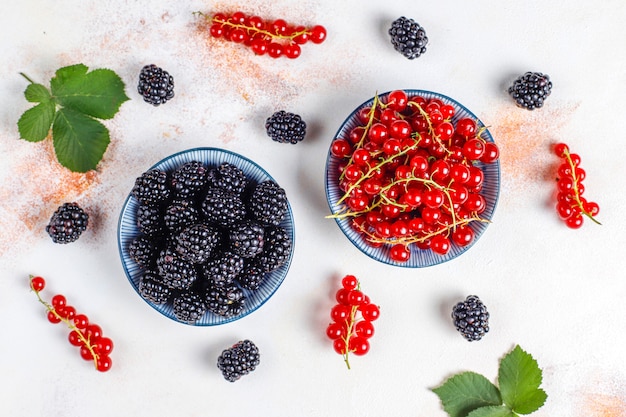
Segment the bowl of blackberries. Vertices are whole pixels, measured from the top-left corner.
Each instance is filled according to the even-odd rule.
[[[211,326],[232,322],[257,310],[275,293],[287,275],[293,255],[295,235],[292,210],[285,191],[262,167],[244,156],[219,148],[194,148],[169,156],[138,175],[121,211],[118,228],[118,243],[122,264],[129,281],[140,297],[161,314],[177,322],[198,326]]]

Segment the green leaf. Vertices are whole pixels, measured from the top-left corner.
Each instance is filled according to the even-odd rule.
[[[60,105],[100,119],[112,119],[123,103],[129,99],[125,94],[123,81],[116,73],[108,69],[98,69],[88,72],[88,68],[83,63],[59,69],[50,82],[52,94],[56,102]]]
[[[488,406],[479,408],[469,413],[467,417],[517,417],[517,415],[506,406],[503,405],[499,406]]]
[[[39,104],[25,111],[18,121],[18,129],[21,138],[30,142],[38,142],[46,138],[49,132],[55,116],[55,106],[53,102],[49,101],[44,101]]]
[[[27,87],[24,93],[26,100],[30,102],[35,102],[39,103],[43,102],[47,102],[51,100],[51,96],[49,91],[44,85],[35,83],[30,83]]]
[[[444,410],[448,413],[450,417],[465,417],[474,410],[480,407],[502,405],[502,400],[497,387],[482,375],[472,372],[464,372],[451,377],[439,387],[432,390],[438,395],[442,403]]]
[[[86,172],[95,168],[102,157],[110,141],[108,129],[100,122],[84,114],[70,108],[63,108],[57,112],[53,127],[53,142],[57,158],[60,164],[75,172]]]
[[[547,394],[539,388],[542,381],[542,372],[536,361],[531,355],[524,351],[517,345],[513,350],[502,359],[499,370],[498,381],[503,400],[506,405],[514,411],[521,414],[528,414],[534,412],[542,406],[547,398]]]

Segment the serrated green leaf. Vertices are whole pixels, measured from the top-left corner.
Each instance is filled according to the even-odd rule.
[[[88,68],[82,64],[78,64],[58,70],[50,82],[52,94],[56,102],[60,105],[99,119],[112,119],[123,103],[129,99],[125,94],[123,81],[114,71],[107,69],[97,69],[87,73]]]
[[[507,407],[503,405],[499,406],[489,406],[483,407],[476,409],[469,413],[467,417],[516,417],[517,415]]]
[[[55,116],[55,106],[53,102],[49,101],[44,101],[29,109],[24,112],[18,121],[18,130],[21,138],[30,142],[38,142],[46,138],[49,132]]]
[[[74,172],[86,172],[95,168],[106,150],[110,141],[108,130],[102,123],[84,114],[69,108],[63,108],[57,112],[53,126],[53,142],[56,155],[59,163]]]
[[[524,414],[532,413],[542,406],[547,397],[544,391],[539,389],[542,379],[542,372],[536,361],[531,355],[524,351],[517,345],[512,351],[503,358],[500,364],[498,377],[498,381],[503,401],[510,408],[516,412]]]
[[[432,390],[441,400],[444,410],[448,413],[450,417],[465,417],[472,411],[480,407],[500,405],[503,403],[497,387],[482,375],[472,372],[465,372],[456,375],[450,378],[439,387]]]
[[[51,97],[49,90],[43,85],[35,83],[30,83],[27,87],[24,93],[26,100],[30,102],[34,102],[38,103],[50,101]]]

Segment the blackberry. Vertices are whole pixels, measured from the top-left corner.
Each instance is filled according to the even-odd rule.
[[[288,209],[288,201],[286,195],[285,190],[272,180],[268,180],[258,184],[254,189],[249,200],[249,210],[256,220],[265,225],[269,225],[278,226],[283,220]]]
[[[479,296],[471,295],[466,297],[466,300],[458,303],[453,307],[452,316],[456,329],[469,341],[479,341],[489,330],[489,314],[486,307],[479,298]]]
[[[52,239],[54,243],[66,244],[76,241],[86,229],[88,225],[89,215],[76,203],[65,203],[58,208],[51,217],[45,229]]]
[[[194,264],[198,264],[203,263],[208,260],[216,246],[219,244],[220,236],[219,230],[202,223],[196,223],[185,228],[178,234],[174,237],[176,251],[186,260]]]
[[[230,192],[238,194],[243,193],[248,183],[248,180],[245,174],[241,169],[234,165],[226,162],[224,162],[214,169],[210,174],[210,181],[211,186],[224,189]]]
[[[169,301],[173,293],[172,289],[163,282],[163,280],[156,271],[149,269],[145,270],[138,283],[138,290],[140,295],[145,299],[155,304],[164,304]]]
[[[271,272],[277,269],[287,262],[291,254],[293,247],[293,243],[287,230],[281,227],[269,227],[265,229],[265,239],[263,251],[255,257],[254,261],[256,265],[266,272]]]
[[[517,106],[531,110],[542,107],[546,98],[551,94],[552,84],[548,75],[537,72],[526,72],[525,74],[517,78],[508,90],[509,95],[515,100]]]
[[[137,226],[142,233],[148,236],[157,237],[162,236],[165,232],[165,227],[162,218],[161,209],[157,206],[148,206],[140,205],[137,210]]]
[[[163,222],[170,233],[174,234],[178,233],[189,224],[193,224],[200,221],[200,214],[191,200],[181,200],[180,201],[176,201],[167,206],[163,214]]]
[[[241,273],[237,276],[236,280],[242,288],[253,291],[257,290],[260,286],[264,278],[266,273],[263,268],[260,267],[254,263],[246,265]]]
[[[394,49],[410,60],[417,58],[426,52],[426,47],[428,40],[424,28],[412,19],[403,16],[393,21],[388,32],[391,38],[391,42],[394,47]]]
[[[177,168],[171,175],[170,183],[171,182],[172,189],[176,196],[183,198],[188,198],[196,194],[206,185],[207,179],[207,175],[209,171],[203,163],[196,161],[189,161]]]
[[[208,189],[207,193],[202,203],[202,212],[209,222],[228,227],[244,219],[246,215],[245,205],[239,195],[220,188],[213,187]]]
[[[206,279],[213,281],[217,285],[231,284],[244,268],[244,259],[240,256],[230,251],[226,251],[213,257],[203,265],[203,273]]]
[[[231,250],[237,254],[244,258],[252,258],[258,254],[263,250],[264,242],[264,237],[265,229],[259,224],[252,221],[245,221],[232,226],[229,231],[229,241]]]
[[[166,102],[174,97],[174,82],[173,78],[168,72],[153,64],[143,67],[139,74],[138,93],[143,97],[144,101],[155,106],[166,103]]]
[[[306,124],[299,115],[282,110],[272,114],[266,121],[265,126],[268,136],[273,140],[280,143],[287,143],[296,144],[300,142],[304,139],[306,132]]]
[[[162,204],[169,199],[171,191],[168,184],[168,176],[166,172],[156,169],[152,169],[141,174],[135,181],[135,183],[131,191],[132,195],[143,205],[151,205]]]
[[[133,239],[129,245],[128,249],[129,257],[135,261],[141,268],[146,268],[153,265],[159,252],[159,249],[155,239],[144,235],[140,235]]]
[[[175,296],[173,300],[173,312],[176,318],[180,321],[188,323],[192,323],[200,319],[204,315],[207,310],[203,297],[193,291],[186,291]]]
[[[217,285],[211,281],[206,292],[205,300],[208,310],[218,315],[225,317],[235,317],[242,313],[245,304],[246,298],[242,289],[233,283],[224,285]]]
[[[256,345],[251,341],[246,339],[235,344],[231,347],[223,351],[217,360],[217,366],[226,380],[230,382],[234,382],[246,375],[255,370],[260,363],[260,354]]]
[[[198,277],[197,271],[192,263],[186,260],[177,252],[170,247],[167,247],[161,251],[159,256],[156,261],[158,272],[164,283],[173,289],[185,290],[189,289]]]

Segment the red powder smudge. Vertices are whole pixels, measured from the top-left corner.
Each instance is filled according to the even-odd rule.
[[[596,394],[587,398],[585,403],[584,412],[584,417],[626,417],[626,398],[612,395],[602,394]]]

